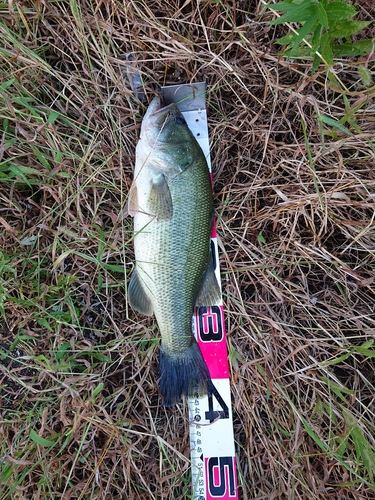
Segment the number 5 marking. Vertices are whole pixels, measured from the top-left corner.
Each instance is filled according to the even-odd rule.
[[[224,457],[213,457],[206,459],[206,471],[208,479],[207,490],[208,488],[208,499],[222,498],[226,494],[232,497],[236,496],[235,486],[236,482],[235,477],[235,458],[230,456],[226,456]]]

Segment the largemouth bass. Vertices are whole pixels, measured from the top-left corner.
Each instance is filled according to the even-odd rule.
[[[129,195],[128,211],[134,218],[134,245],[136,264],[128,288],[129,302],[134,309],[146,315],[155,315],[162,338],[159,363],[160,377],[160,390],[165,407],[179,403],[182,395],[190,395],[197,391],[199,395],[206,393],[210,378],[208,370],[192,332],[192,313],[195,305],[214,305],[220,296],[220,290],[214,273],[210,248],[210,237],[213,219],[213,202],[210,178],[204,154],[175,104],[163,107],[159,97],[155,97],[149,106],[142,122],[140,139],[137,145],[134,179]]]

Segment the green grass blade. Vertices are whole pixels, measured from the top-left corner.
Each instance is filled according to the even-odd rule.
[[[328,28],[328,19],[327,14],[325,9],[321,3],[318,3],[314,5],[314,8],[319,22],[323,27]]]
[[[289,55],[293,57],[294,51],[297,47],[300,42],[312,31],[313,27],[316,23],[316,17],[317,16],[313,15],[311,17],[307,19],[303,26],[299,31],[298,35],[294,41],[292,46],[288,51]]]
[[[56,445],[58,441],[54,441],[46,439],[38,435],[36,431],[32,428],[30,428],[30,438],[37,444],[43,447],[52,447]]]
[[[357,457],[361,458],[368,475],[374,485],[375,461],[375,456],[373,451],[370,446],[368,441],[365,437],[360,427],[356,425],[351,429],[351,436],[353,440],[355,446]]]
[[[337,120],[325,115],[321,115],[320,114],[319,119],[321,122],[331,126],[346,134],[347,135],[354,135],[347,128],[338,121]]]

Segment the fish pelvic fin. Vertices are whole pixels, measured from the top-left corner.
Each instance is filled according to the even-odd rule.
[[[199,398],[208,392],[207,391],[211,379],[208,369],[198,345],[194,338],[191,346],[183,352],[176,353],[164,350],[162,345],[160,352],[160,380],[159,384],[164,406],[167,407],[172,406],[180,402],[182,395],[189,396],[197,393]]]

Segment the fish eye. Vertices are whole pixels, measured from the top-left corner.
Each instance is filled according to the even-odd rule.
[[[176,116],[175,119],[176,123],[180,125],[182,125],[186,123],[183,117],[180,116]]]

